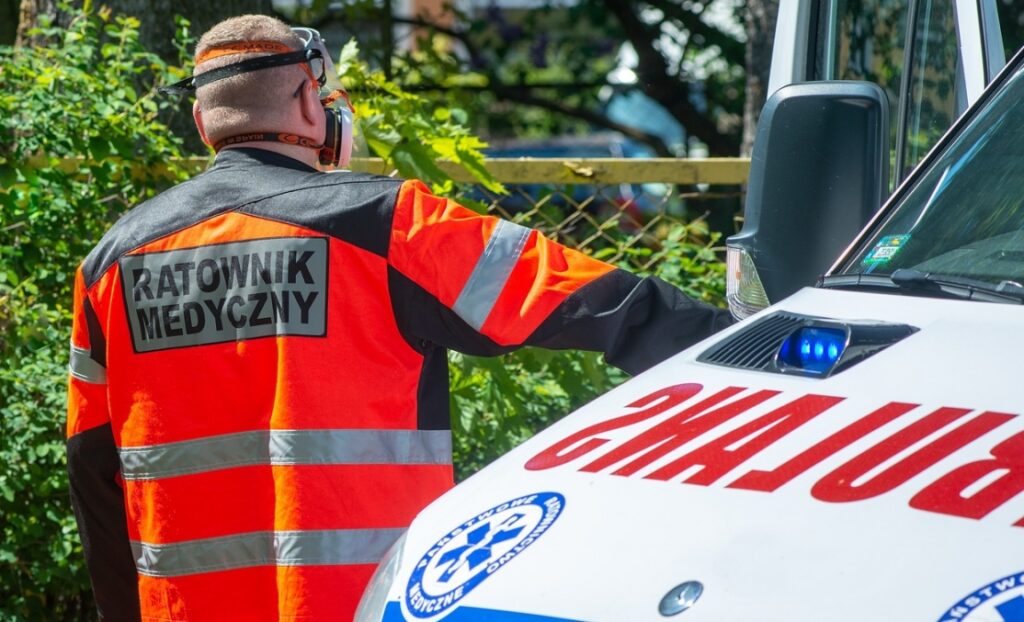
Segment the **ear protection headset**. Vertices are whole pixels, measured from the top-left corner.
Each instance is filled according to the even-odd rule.
[[[270,41],[251,41],[234,43],[209,49],[196,58],[196,65],[212,59],[231,54],[272,53],[212,69],[160,89],[161,93],[194,93],[199,87],[240,74],[294,64],[301,64],[308,76],[318,85],[326,122],[325,135],[321,141],[286,133],[274,132],[252,132],[225,138],[212,145],[217,152],[228,145],[257,141],[267,141],[294,144],[318,150],[319,162],[325,166],[346,167],[351,159],[354,113],[349,98],[337,79],[330,57],[318,32],[307,28],[292,28],[294,32],[304,41],[304,49],[296,51],[281,43]]]

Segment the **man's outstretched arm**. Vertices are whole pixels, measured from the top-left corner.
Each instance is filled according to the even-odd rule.
[[[727,311],[693,300],[661,279],[639,277],[547,239],[541,233],[497,218],[479,215],[451,201],[431,195],[421,183],[408,181],[401,189],[395,206],[388,260],[392,271],[391,286],[396,314],[404,331],[424,340],[472,354],[494,355],[528,344],[555,349],[580,349],[604,352],[608,361],[629,373],[638,373],[732,323]]]

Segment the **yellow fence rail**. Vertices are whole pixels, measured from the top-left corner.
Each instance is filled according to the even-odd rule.
[[[572,159],[550,158],[492,158],[486,160],[487,169],[502,183],[521,184],[586,184],[599,185],[657,183],[689,185],[695,184],[734,185],[746,183],[750,162],[748,158],[677,159],[673,158],[594,158]],[[357,158],[352,161],[352,170],[388,175],[395,170],[380,158]],[[457,182],[471,183],[475,180],[463,169],[452,162],[440,161],[439,166]],[[199,172],[208,166],[210,158],[193,157],[180,159],[175,163],[191,172]],[[70,173],[76,171],[84,160],[80,158],[62,158],[58,164],[59,168]],[[45,157],[32,160],[33,164],[40,167],[47,164]],[[149,172],[159,175],[166,166],[149,168]]]
[[[745,158],[676,159],[670,158],[630,159],[596,158],[576,159],[492,158],[485,161],[488,169],[501,183],[528,184],[577,184],[581,183],[597,185],[654,183],[732,185],[746,183],[750,160]],[[365,159],[353,163],[353,170],[387,174],[389,168],[380,159]],[[472,183],[473,179],[460,168],[443,161],[440,166],[456,181]]]

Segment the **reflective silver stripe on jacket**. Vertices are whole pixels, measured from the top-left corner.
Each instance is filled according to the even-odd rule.
[[[73,342],[70,347],[70,354],[69,373],[75,378],[84,382],[95,384],[107,384],[106,368],[92,358],[90,349],[82,348],[75,346]]]
[[[261,566],[343,565],[354,564],[376,564],[400,536],[403,528],[365,529],[254,532],[223,537],[200,539],[170,544],[152,544],[132,540],[131,545],[138,573],[154,577],[172,577],[207,572]]]
[[[500,220],[487,243],[485,249],[453,306],[453,310],[474,329],[479,331],[485,322],[519,258],[532,231],[528,228],[504,220]]]
[[[267,430],[236,433],[170,443],[135,447],[123,447],[119,450],[124,480],[152,479],[205,472],[233,467],[259,465],[334,465],[357,464],[451,464],[451,436],[448,430],[407,430],[331,429],[327,430]]]

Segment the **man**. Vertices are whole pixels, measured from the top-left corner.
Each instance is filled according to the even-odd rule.
[[[603,351],[610,363],[635,374],[728,324],[727,313],[693,301],[658,279],[642,279],[552,242],[533,230],[473,212],[429,193],[422,183],[358,174],[317,172],[317,161],[344,161],[349,118],[320,101],[325,61],[312,31],[295,31],[267,16],[244,16],[219,23],[197,45],[195,122],[204,140],[219,151],[213,168],[141,205],[119,220],[84,261],[76,276],[69,398],[68,457],[72,496],[99,610],[109,620],[349,620],[375,564],[417,512],[452,485],[446,349],[493,356],[526,345]]]

